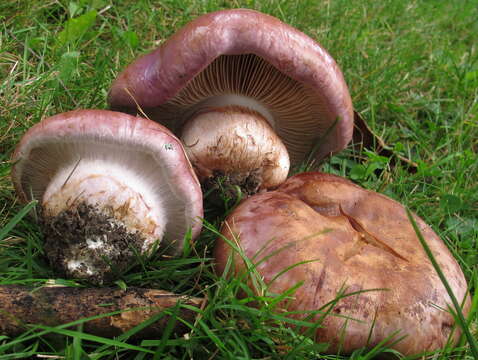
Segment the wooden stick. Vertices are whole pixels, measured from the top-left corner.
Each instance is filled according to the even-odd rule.
[[[125,332],[162,311],[175,306],[177,302],[198,307],[202,305],[205,299],[187,297],[160,290],[136,288],[128,288],[124,290],[116,288],[82,288],[60,287],[43,287],[35,290],[22,286],[0,286],[0,335],[15,336],[25,331],[28,324],[39,324],[49,326],[56,326],[89,317],[121,310],[120,314],[95,319],[84,323],[83,331],[92,334],[105,337],[113,337]],[[158,336],[166,326],[170,316],[164,316],[134,336],[139,337]],[[198,312],[180,306],[177,317],[192,323]],[[179,334],[184,334],[189,329],[178,320],[174,327],[174,331]],[[127,309],[137,309],[131,311]]]

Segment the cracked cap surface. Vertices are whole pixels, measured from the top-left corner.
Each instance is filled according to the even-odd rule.
[[[229,240],[237,239],[245,254],[256,262],[273,254],[256,267],[271,292],[280,294],[303,280],[288,310],[317,310],[336,298],[342,288],[346,294],[360,292],[340,299],[315,334],[317,341],[330,343],[328,351],[334,353],[340,348],[347,353],[365,346],[373,347],[395,332],[400,331],[393,339],[406,337],[391,347],[406,355],[435,350],[445,345],[454,323],[453,317],[445,310],[451,302],[444,287],[424,251],[407,217],[405,209],[401,204],[385,196],[362,188],[338,176],[319,173],[303,173],[290,178],[276,191],[254,196],[243,202],[227,219],[222,232]],[[465,298],[464,313],[469,312],[470,304],[466,281],[460,267],[443,242],[424,221],[415,216],[418,226],[460,302]],[[226,242],[218,240],[215,252],[218,272],[223,270],[231,251]],[[244,271],[244,264],[239,255],[234,253],[236,272]],[[460,332],[455,331],[452,339],[457,340]],[[345,339],[341,345],[340,337],[343,330]],[[273,280],[282,270],[291,268]]]

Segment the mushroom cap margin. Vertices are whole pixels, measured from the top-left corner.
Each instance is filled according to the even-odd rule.
[[[25,133],[16,147],[12,157],[13,166],[11,175],[15,190],[21,201],[26,202],[32,200],[22,182],[24,167],[32,149],[39,145],[44,141],[51,141],[57,138],[73,137],[77,138],[82,136],[104,140],[124,141],[124,146],[130,145],[140,147],[149,151],[158,162],[167,161],[168,165],[164,168],[169,173],[167,177],[173,179],[170,183],[175,188],[174,193],[179,198],[185,199],[186,207],[191,224],[192,238],[196,238],[200,233],[202,225],[200,220],[203,216],[202,194],[200,184],[179,140],[165,127],[150,120],[122,113],[106,110],[75,110],[55,115],[44,119],[32,127]]]
[[[353,126],[353,110],[352,101],[342,73],[335,61],[322,46],[300,31],[282,22],[276,18],[253,10],[242,9],[219,11],[200,16],[183,27],[156,50],[141,57],[126,68],[114,82],[109,92],[108,101],[112,108],[120,110],[136,108],[136,102],[143,107],[150,108],[158,106],[173,98],[190,80],[220,55],[233,55],[253,53],[267,61],[279,70],[293,79],[310,87],[323,99],[327,116],[327,128],[334,126],[326,139],[321,139],[322,144],[317,153],[318,159],[339,151],[346,147],[352,138]]]

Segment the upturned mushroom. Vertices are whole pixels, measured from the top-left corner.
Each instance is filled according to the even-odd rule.
[[[190,230],[193,239],[199,235],[203,213],[201,188],[180,142],[170,131],[158,123],[142,118],[105,110],[79,110],[61,114],[45,119],[28,130],[19,143],[13,155],[12,179],[19,198],[25,202],[35,199],[40,202],[40,218],[45,237],[45,250],[53,268],[68,277],[83,278],[99,283],[112,279],[114,274],[128,268],[139,254],[149,255],[157,244],[171,254],[177,254],[181,251],[185,236]]]
[[[154,51],[139,58],[125,69],[113,83],[108,99],[112,109],[136,113],[138,104],[153,120],[161,122],[178,134],[185,145],[189,157],[201,181],[226,174],[232,183],[240,185],[248,192],[275,187],[285,180],[291,164],[298,164],[316,147],[316,158],[320,159],[343,149],[351,139],[353,127],[353,110],[349,92],[339,67],[323,47],[303,33],[271,16],[247,9],[236,9],[210,13],[193,20]]]
[[[247,268],[242,256],[252,259],[269,292],[279,294],[303,282],[289,302],[283,304],[284,308],[306,316],[309,311],[319,311],[312,319],[325,318],[315,332],[315,340],[331,344],[327,351],[349,353],[363,347],[373,347],[382,342],[405,355],[436,350],[446,345],[448,338],[456,342],[460,331],[454,328],[454,318],[447,310],[451,300],[421,245],[402,205],[385,196],[362,188],[340,177],[321,173],[304,173],[290,178],[275,191],[256,195],[246,200],[227,218],[221,232],[233,244],[240,246],[241,252],[233,251],[226,241],[219,238],[215,250],[218,274],[224,272],[229,256],[233,257],[234,273],[242,273]],[[458,300],[463,302],[463,313],[467,314],[471,310],[466,281],[458,264],[443,242],[423,220],[415,216],[418,226],[437,260]]]

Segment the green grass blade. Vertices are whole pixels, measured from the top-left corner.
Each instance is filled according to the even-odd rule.
[[[17,224],[36,206],[37,202],[38,201],[32,201],[22,208],[23,209],[18,212],[0,231],[0,241],[4,239]]]
[[[76,360],[81,360],[83,351],[82,348],[82,338],[76,335],[73,338],[72,348],[73,352],[73,359]],[[79,324],[77,328],[79,333],[82,333],[83,329],[83,324]]]
[[[430,248],[424,238],[413,216],[408,208],[406,208],[408,218],[412,225],[417,236],[429,259],[443,284],[453,304],[454,310],[458,324],[464,333],[468,341],[470,348],[471,352],[475,359],[478,359],[478,344],[476,340],[472,335],[469,329],[467,322],[464,317],[461,307],[452,290],[444,274],[434,256]]]
[[[129,344],[124,342],[111,339],[94,335],[71,330],[63,329],[56,327],[50,327],[41,325],[37,325],[36,327],[50,332],[84,340],[92,341],[97,343],[110,345],[121,349],[125,349],[132,350],[154,354],[154,351],[149,350],[139,346]]]
[[[470,312],[468,316],[467,323],[468,327],[470,325],[478,312],[478,294],[475,294],[472,299],[471,307],[470,308]],[[478,271],[476,272],[475,272],[473,277],[472,280],[474,283],[473,289],[478,289]],[[462,334],[458,343],[459,347],[464,345],[466,341],[466,337]]]
[[[53,332],[57,332],[61,331],[66,328],[79,325],[89,321],[106,317],[117,315],[122,313],[128,311],[144,310],[146,308],[132,308],[127,310],[120,310],[107,313],[84,318],[65,324],[59,325],[55,327],[50,327],[39,325],[32,325],[32,328],[27,331],[15,339],[9,342],[0,345],[0,352],[25,341],[31,340],[45,335]],[[80,333],[73,331],[69,330],[71,336],[73,336]],[[36,329],[43,329],[43,331],[37,332],[32,332]],[[117,339],[114,344],[121,343]],[[108,346],[112,343],[107,342]],[[97,337],[95,338],[102,339],[101,337]]]
[[[180,307],[180,303],[178,301],[175,306],[167,311],[172,313],[168,321],[161,337],[161,341],[159,345],[158,345],[153,359],[155,360],[160,359],[160,355],[164,353],[165,348],[174,328],[175,323],[178,321],[177,316],[179,312]]]

